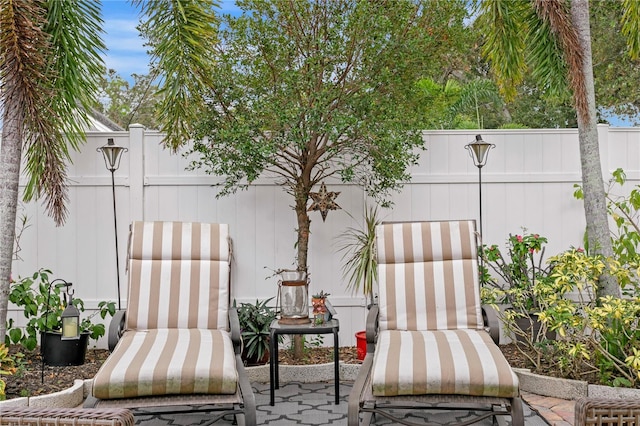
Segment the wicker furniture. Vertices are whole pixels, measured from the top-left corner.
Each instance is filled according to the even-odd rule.
[[[640,426],[640,399],[621,399],[599,398],[582,398],[576,401],[575,410],[575,426]]]
[[[255,399],[241,359],[241,341],[237,312],[230,305],[230,273],[231,245],[226,224],[168,222],[134,222],[131,227],[128,262],[128,293],[126,314],[114,317],[109,337],[118,340],[117,344],[109,343],[113,350],[94,378],[91,398],[87,399],[85,406],[137,408],[160,406],[211,405],[218,414],[213,419],[235,414],[239,423],[255,424]]]
[[[134,426],[134,415],[128,409],[93,409],[71,408],[42,408],[20,407],[3,407],[0,411],[0,425],[44,426]]]
[[[517,377],[495,343],[485,330],[480,302],[475,225],[475,221],[448,221],[440,222],[387,223],[376,227],[376,240],[379,287],[379,304],[370,310],[367,321],[367,353],[349,398],[348,425],[369,424],[373,415],[381,415],[401,424],[413,424],[401,418],[408,410],[469,408],[484,411],[466,424],[497,415],[511,415],[513,426],[522,426],[524,421]]]

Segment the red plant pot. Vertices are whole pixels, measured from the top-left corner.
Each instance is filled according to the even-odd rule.
[[[357,346],[357,359],[360,360],[364,360],[367,351],[366,332],[364,331],[360,331],[355,333],[356,340]]]

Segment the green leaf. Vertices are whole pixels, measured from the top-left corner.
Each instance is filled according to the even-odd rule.
[[[11,343],[15,344],[19,343],[23,336],[22,330],[18,328],[11,328],[9,331],[9,337],[11,341]]]
[[[578,184],[574,184],[573,187],[574,187],[574,191],[573,195],[576,199],[580,200],[584,199],[584,195],[583,191],[582,186]]]

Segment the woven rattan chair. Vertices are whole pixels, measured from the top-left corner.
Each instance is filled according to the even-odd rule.
[[[230,305],[230,272],[231,246],[227,225],[219,224],[164,222],[134,222],[131,227],[129,242],[127,313],[113,318],[110,330],[110,346],[113,350],[94,378],[91,397],[86,400],[85,406],[138,408],[164,406],[206,406],[207,411],[217,412],[212,421],[233,414],[240,424],[256,425],[255,399],[241,359],[241,341],[237,312]]]
[[[72,408],[46,408],[24,407],[13,407],[9,406],[0,408],[0,425],[43,426],[132,426],[135,424],[133,414],[128,409],[94,409]]]
[[[592,398],[582,398],[576,401],[575,410],[575,426],[640,426],[640,398],[628,399]]]
[[[517,378],[499,349],[484,328],[480,301],[475,221],[447,221],[439,222],[388,223],[376,227],[376,240],[379,286],[379,303],[370,310],[366,326],[367,353],[349,397],[348,425],[369,424],[374,415],[381,415],[401,424],[413,425],[404,415],[423,409],[465,409],[480,410],[477,418],[457,424],[466,425],[495,415],[511,415],[513,426],[523,426],[524,419]]]

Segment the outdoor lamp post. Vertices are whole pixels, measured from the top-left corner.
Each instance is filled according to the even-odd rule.
[[[478,169],[479,181],[479,220],[480,240],[480,244],[482,244],[483,230],[482,207],[482,174],[481,172],[482,168],[486,163],[490,149],[494,148],[496,144],[491,144],[483,141],[481,135],[477,134],[474,141],[464,146],[466,150],[469,152],[474,164]],[[482,256],[480,259],[482,264]]]
[[[120,281],[119,268],[118,247],[117,224],[115,188],[114,172],[119,168],[121,156],[123,152],[128,152],[127,148],[119,146],[115,144],[113,138],[108,138],[108,143],[96,150],[102,152],[107,170],[111,171],[111,180],[113,204],[114,227],[115,243],[116,264],[117,280],[118,304],[118,309],[121,310],[121,302]]]
[[[47,330],[48,332],[48,319],[50,303],[51,288],[55,286],[57,288],[66,287],[66,294],[65,299],[68,303],[61,316],[62,324],[62,332],[61,339],[66,340],[79,339],[80,335],[79,328],[79,323],[80,311],[73,305],[72,296],[73,293],[69,291],[69,287],[73,284],[63,279],[54,279],[48,286],[48,290],[47,301],[44,319],[44,331],[42,334],[41,351],[42,349],[41,384],[44,380],[45,353]]]

